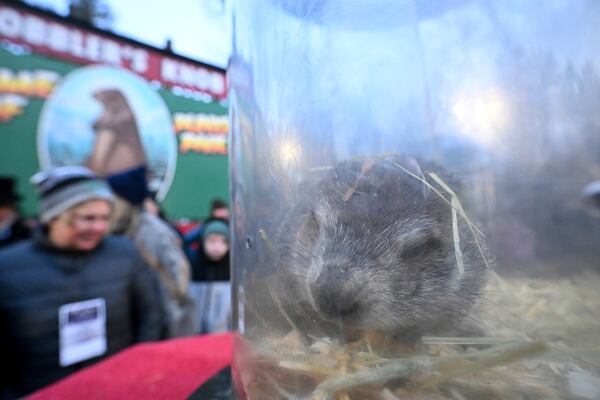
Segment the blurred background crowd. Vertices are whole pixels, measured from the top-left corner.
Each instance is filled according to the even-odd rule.
[[[156,202],[148,196],[145,167],[141,166],[100,178],[91,169],[81,166],[64,166],[41,171],[30,179],[39,196],[39,212],[36,218],[23,218],[19,211],[20,195],[16,192],[14,178],[0,177],[0,288],[2,375],[4,395],[8,398],[28,393],[137,342],[175,338],[196,334],[230,330],[229,213],[225,200],[214,199],[205,219],[184,233],[167,220]],[[100,349],[92,350],[93,340],[101,342]],[[69,333],[78,323],[82,330]],[[101,306],[88,305],[95,298]]]
[[[134,344],[231,330],[229,253],[228,110],[224,68],[230,49],[223,27],[224,2],[216,0],[200,5],[192,2],[173,4],[165,14],[164,4],[144,4],[147,13],[140,17],[139,5],[95,0],[74,1],[2,1],[0,12],[0,399],[19,398]],[[161,19],[161,29],[157,29],[151,18]],[[212,48],[215,58],[201,52]],[[198,46],[204,37],[211,45]]]

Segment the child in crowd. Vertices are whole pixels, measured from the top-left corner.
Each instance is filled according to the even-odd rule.
[[[202,241],[192,265],[192,275],[191,292],[196,302],[199,324],[197,333],[204,333],[225,331],[231,329],[230,315],[231,311],[231,293],[229,261],[229,229],[227,221],[220,219],[213,219],[205,222],[202,235]]]

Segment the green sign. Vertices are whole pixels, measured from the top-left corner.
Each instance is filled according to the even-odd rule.
[[[120,65],[80,61],[74,56],[61,56],[55,51],[40,51],[42,44],[28,45],[28,35],[14,39],[0,27],[0,175],[14,176],[18,181],[18,191],[24,197],[20,208],[28,217],[36,214],[36,195],[28,179],[38,170],[60,165],[87,165],[102,176],[142,164],[149,166],[149,184],[170,218],[200,218],[207,215],[210,201],[213,197],[228,198],[227,109],[223,96],[213,94],[221,87],[215,78],[224,77],[224,72],[185,60],[179,66],[177,57],[144,48],[130,51],[146,51],[148,74]],[[199,90],[192,85],[203,79],[211,79],[213,92]],[[15,18],[13,14],[26,18],[28,14],[21,10],[4,8],[0,12]],[[151,62],[168,59],[169,63],[153,69]],[[128,54],[127,41],[120,43],[122,54]],[[180,81],[173,83],[159,77],[166,72],[171,79]],[[135,53],[141,61],[144,53]]]

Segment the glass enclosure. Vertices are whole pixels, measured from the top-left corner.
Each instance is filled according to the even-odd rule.
[[[228,70],[230,84],[233,293],[236,336],[234,379],[238,399],[279,399],[598,399],[600,393],[600,221],[594,200],[600,184],[600,132],[600,2],[593,0],[568,1],[402,0],[233,1],[234,53]]]

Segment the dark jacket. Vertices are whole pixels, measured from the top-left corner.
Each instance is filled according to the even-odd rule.
[[[192,266],[192,282],[230,281],[229,251],[220,261],[212,261],[205,254],[203,246],[201,246],[198,250]]]
[[[230,279],[229,250],[226,254],[220,261],[212,261],[205,254],[203,241],[204,229],[211,221],[221,221],[228,225],[228,221],[223,219],[210,217],[211,218],[206,219],[200,227],[195,230],[193,239],[197,245],[197,249],[191,258],[192,275],[191,280],[195,282],[229,281]],[[189,241],[188,244],[192,243],[192,236],[188,236]]]
[[[138,342],[159,339],[162,316],[157,295],[157,280],[149,268],[144,264],[132,243],[124,238],[108,237],[93,251],[86,253],[61,250],[52,246],[40,230],[34,238],[3,249],[0,254],[0,398],[9,398],[26,394],[64,377],[71,373]],[[66,367],[59,366],[59,306],[96,298],[104,299],[106,306],[107,351],[104,355]]]
[[[16,219],[13,224],[12,224],[4,230],[0,232],[0,247],[5,247],[13,244],[19,241],[27,239],[31,237],[31,232],[30,228],[26,225],[22,219]]]

